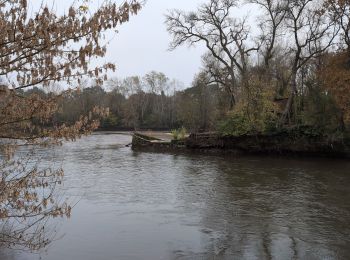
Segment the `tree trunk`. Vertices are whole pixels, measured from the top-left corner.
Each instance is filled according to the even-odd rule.
[[[227,83],[226,87],[227,91],[230,96],[229,110],[233,110],[234,107],[236,103],[234,92],[235,88],[234,74],[232,72],[230,81],[227,81]]]
[[[295,70],[294,69],[293,74],[291,80],[291,88],[292,90],[287,102],[286,106],[282,114],[278,123],[279,128],[280,127],[283,126],[286,122],[288,116],[290,116],[292,108],[293,102],[294,102],[294,98],[297,92],[297,84],[296,79],[297,71]]]
[[[341,113],[340,116],[340,129],[343,133],[346,129],[346,128],[344,120],[344,112],[343,110],[339,113]]]
[[[234,106],[235,106],[236,102],[234,94],[231,92],[230,95],[230,110],[233,110]]]

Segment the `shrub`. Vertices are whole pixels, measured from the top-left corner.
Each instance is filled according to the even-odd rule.
[[[178,130],[179,134],[179,138],[180,140],[185,138],[187,133],[187,131],[185,127],[182,127]]]
[[[171,133],[173,137],[174,140],[181,140],[185,138],[187,133],[187,132],[186,128],[182,127],[179,129],[175,129],[171,131]]]
[[[247,117],[241,112],[236,113],[234,112],[230,112],[226,120],[222,121],[219,126],[219,131],[224,135],[233,135],[237,136],[238,135],[242,135],[250,133],[252,129]]]
[[[178,140],[179,136],[179,131],[176,129],[175,129],[171,131],[171,133],[173,137],[174,140]]]
[[[101,124],[101,128],[110,128],[117,127],[119,122],[118,118],[113,114],[109,114],[107,117],[102,120]]]
[[[225,120],[222,121],[219,126],[219,131],[224,135],[241,135],[259,133],[267,133],[274,132],[276,128],[277,117],[276,108],[272,101],[269,99],[264,97],[259,100],[253,100],[255,101],[252,105],[251,103],[242,101],[236,105],[235,110],[229,112]]]

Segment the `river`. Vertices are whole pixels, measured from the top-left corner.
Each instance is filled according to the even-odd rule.
[[[98,133],[53,149],[40,151],[43,161],[62,165],[65,171],[65,179],[61,187],[62,194],[75,204],[71,218],[58,220],[56,240],[44,251],[36,253],[8,250],[2,250],[0,256],[1,260],[60,260],[64,259],[87,260],[138,259],[142,260],[175,259],[350,259],[350,162],[345,160],[285,158],[188,154],[171,154],[135,152],[125,145],[131,142],[131,136],[115,134]]]

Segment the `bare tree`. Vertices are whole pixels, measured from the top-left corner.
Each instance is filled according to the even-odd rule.
[[[159,125],[164,125],[167,116],[168,116],[165,111],[166,103],[165,105],[166,99],[166,95],[168,94],[169,86],[169,78],[164,74],[160,72],[152,71],[151,71],[144,76],[144,81],[145,85],[149,88],[150,93],[153,94],[152,97],[152,104],[154,112],[157,114],[160,120]],[[155,95],[154,94],[159,94],[160,96]]]
[[[334,21],[329,20],[322,10],[320,5],[311,0],[297,0],[289,2],[285,22],[286,28],[291,35],[290,41],[289,52],[291,52],[293,58],[291,67],[290,84],[290,93],[287,104],[278,124],[284,124],[287,118],[290,114],[294,98],[298,92],[298,88],[297,79],[299,70],[304,66],[312,59],[324,53],[332,44],[339,30],[337,26],[334,26]]]
[[[341,44],[345,44],[347,50],[350,57],[350,1],[346,0],[326,0],[324,4],[325,11],[329,13],[331,19],[339,26],[342,33],[341,34]]]
[[[240,79],[243,83],[247,74],[250,52],[258,50],[258,46],[250,46],[250,42],[248,38],[250,29],[247,25],[247,18],[241,19],[231,17],[231,10],[238,5],[236,0],[212,0],[207,4],[201,5],[196,12],[191,12],[187,13],[177,10],[172,10],[166,17],[167,30],[173,37],[170,49],[174,49],[186,43],[190,45],[194,45],[201,42],[204,43],[211,55],[216,59],[229,75],[227,82],[225,82],[225,87],[231,98],[231,107],[233,107],[236,101],[235,99],[236,83]]]
[[[262,9],[263,13],[259,18],[260,21],[259,26],[261,30],[261,34],[259,37],[260,44],[261,46],[260,51],[264,59],[264,64],[267,69],[270,65],[270,61],[274,56],[274,52],[276,44],[278,37],[282,35],[281,29],[287,12],[288,6],[288,0],[250,0],[247,2],[257,5]]]

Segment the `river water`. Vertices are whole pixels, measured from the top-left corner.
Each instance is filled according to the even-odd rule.
[[[65,259],[84,260],[138,259],[142,260],[171,259],[350,259],[350,162],[344,160],[259,157],[210,155],[170,154],[135,152],[124,146],[131,142],[131,137],[126,135],[99,133],[48,151],[41,150],[43,160],[62,164],[65,171],[65,180],[60,190],[74,203],[79,201],[74,208],[70,219],[59,220],[56,239],[45,251],[34,253],[1,250],[0,256],[1,260],[34,260],[38,259],[59,260]]]

